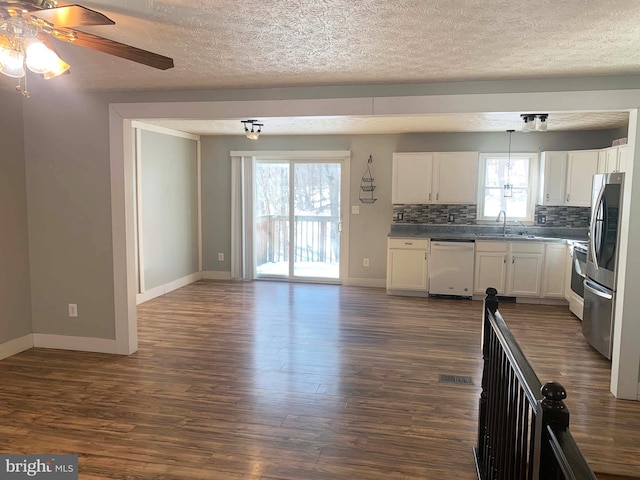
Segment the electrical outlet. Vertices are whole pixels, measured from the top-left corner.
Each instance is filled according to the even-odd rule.
[[[369,259],[370,258],[363,258],[363,267],[369,267],[370,264]]]
[[[218,261],[224,261],[224,253],[218,253]]]
[[[352,207],[352,212],[350,212],[354,215],[356,215],[360,213],[360,207],[359,205],[355,205],[353,206]]]
[[[398,212],[396,216],[396,219],[399,221],[403,220],[404,215],[403,212]]]
[[[68,304],[68,316],[71,317],[78,317],[78,313],[77,304]]]
[[[455,214],[450,213],[448,216],[448,221],[449,223],[453,223],[455,220]]]
[[[541,224],[546,224],[546,215],[539,215],[538,218],[538,223]]]

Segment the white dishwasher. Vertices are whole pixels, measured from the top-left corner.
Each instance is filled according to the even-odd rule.
[[[429,268],[429,295],[450,295],[471,297],[473,292],[475,241],[432,241]]]

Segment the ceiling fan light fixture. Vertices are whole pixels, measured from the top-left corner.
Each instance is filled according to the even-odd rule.
[[[26,64],[30,71],[39,74],[43,74],[53,69],[60,59],[56,53],[51,50],[43,43],[39,41],[31,41],[26,48]]]
[[[0,42],[0,72],[7,76],[15,78],[21,78],[25,76],[24,61],[24,52],[12,48],[8,48],[3,44],[6,42]]]

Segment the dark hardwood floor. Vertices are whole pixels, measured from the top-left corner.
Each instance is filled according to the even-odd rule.
[[[363,479],[371,480],[476,479],[471,448],[476,444],[476,420],[481,369],[480,340],[481,303],[461,300],[390,297],[381,289],[267,282],[213,282],[202,281],[138,306],[140,351],[128,357],[35,348],[0,362],[0,451],[4,453],[79,453],[81,479],[153,479],[286,480]],[[557,379],[568,389],[572,430],[592,466],[599,471],[631,475],[640,472],[640,403],[615,400],[608,392],[608,363],[589,347],[579,333],[579,321],[564,308],[521,305],[501,305],[501,310],[543,381]],[[471,376],[473,385],[439,382],[440,374]]]

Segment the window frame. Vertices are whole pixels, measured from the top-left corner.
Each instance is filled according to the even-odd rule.
[[[535,152],[511,152],[511,158],[529,158],[529,163],[528,182],[527,187],[528,193],[526,217],[509,217],[508,220],[527,222],[533,223],[537,198],[537,191],[539,171],[539,153]],[[496,218],[492,217],[483,216],[485,202],[485,195],[486,165],[488,159],[503,158],[509,158],[509,153],[479,153],[478,183],[477,194],[477,204],[476,221],[480,223],[487,222],[494,222]]]

